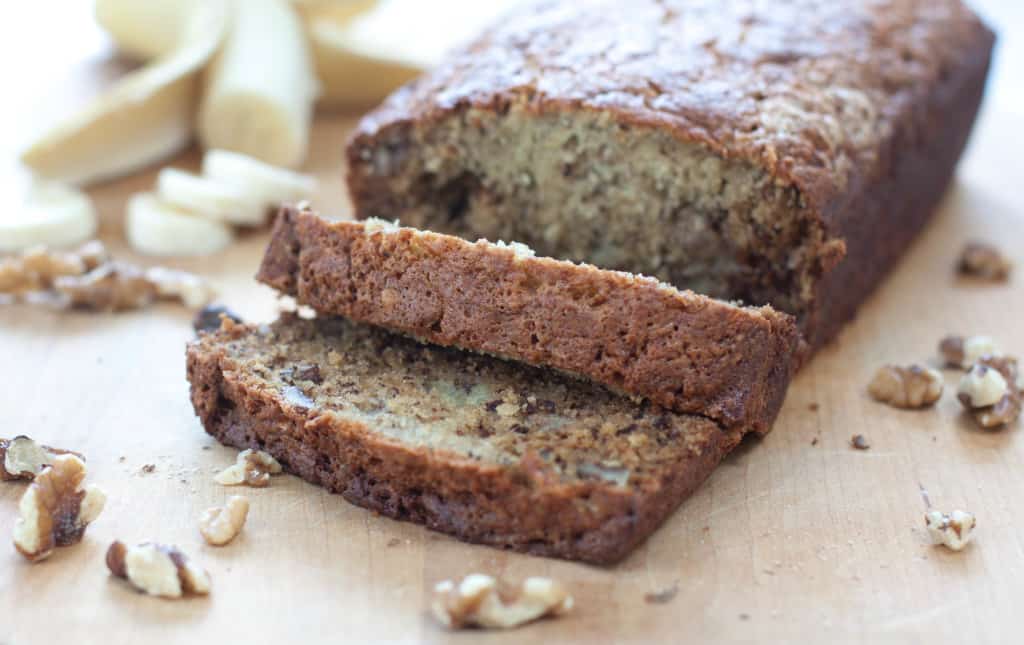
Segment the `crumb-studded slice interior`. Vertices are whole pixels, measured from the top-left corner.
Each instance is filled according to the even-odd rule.
[[[354,200],[360,217],[391,217],[400,212],[403,224],[455,234],[469,239],[514,240],[528,244],[541,255],[591,263],[601,267],[651,275],[676,286],[721,299],[737,299],[756,304],[768,303],[800,317],[810,303],[819,266],[816,250],[824,238],[794,187],[781,185],[761,169],[676,140],[671,134],[618,122],[610,113],[578,112],[537,113],[531,106],[512,101],[498,110],[471,108],[453,111],[420,127],[397,126],[380,131],[374,139],[354,139],[350,153]]]
[[[250,388],[275,392],[287,405],[332,417],[341,425],[356,423],[384,439],[393,439],[409,447],[500,466],[516,464],[529,453],[563,481],[596,480],[640,490],[657,485],[675,465],[722,441],[722,429],[703,417],[675,414],[613,394],[601,387],[549,371],[451,349],[428,346],[378,329],[335,318],[308,320],[290,317],[252,333],[239,335],[222,345],[234,379],[248,380]]]

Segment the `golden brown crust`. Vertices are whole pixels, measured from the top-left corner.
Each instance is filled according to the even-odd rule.
[[[398,91],[359,125],[348,146],[349,184],[358,215],[371,212],[386,186],[374,174],[368,150],[396,145],[410,129],[425,130],[441,120],[475,109],[500,113],[511,105],[527,106],[534,114],[604,113],[625,131],[655,129],[726,158],[760,167],[780,184],[796,188],[807,217],[807,235],[822,235],[808,255],[817,277],[800,323],[811,346],[818,346],[836,333],[887,272],[926,221],[948,183],[972,125],[984,86],[994,35],[960,0],[791,0],[759,6],[737,0],[585,0],[570,3],[544,0],[512,13],[473,44],[430,73]],[[395,156],[416,154],[415,150],[396,149]]]
[[[770,308],[743,308],[665,286],[654,280],[548,258],[531,257],[482,241],[474,244],[452,236],[406,228],[381,231],[379,226],[353,222],[330,222],[309,211],[286,208],[279,215],[258,279],[320,312],[383,326],[441,346],[455,346],[573,373],[674,410],[704,415],[730,427],[741,426],[762,433],[767,432],[780,408],[792,369],[799,337],[793,319]]]
[[[516,463],[500,464],[469,458],[449,451],[411,445],[382,434],[338,412],[328,412],[322,406],[301,407],[255,376],[261,370],[241,363],[230,344],[262,332],[227,321],[222,332],[204,335],[187,348],[187,368],[193,406],[208,433],[230,446],[265,450],[279,460],[286,470],[340,494],[349,501],[397,519],[412,521],[466,540],[535,554],[605,564],[617,562],[656,528],[672,510],[703,481],[740,438],[741,432],[723,432],[713,423],[700,417],[670,416],[668,429],[686,435],[665,450],[676,456],[638,486],[621,486],[599,479],[568,479],[554,474],[544,460],[529,451]]]

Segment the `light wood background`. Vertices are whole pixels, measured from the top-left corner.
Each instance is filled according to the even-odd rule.
[[[1020,425],[998,432],[978,431],[962,415],[953,395],[957,374],[947,371],[947,393],[935,410],[897,411],[869,401],[864,387],[878,364],[933,360],[938,339],[950,332],[991,334],[1010,352],[1024,357],[1024,215],[1021,204],[1024,115],[1019,87],[1020,44],[1004,23],[1002,57],[993,92],[955,184],[930,227],[850,327],[797,377],[772,435],[745,443],[655,535],[618,567],[603,569],[469,546],[412,525],[381,518],[290,476],[276,478],[268,490],[245,489],[253,508],[241,538],[224,548],[205,547],[196,529],[198,515],[236,491],[214,485],[211,472],[233,461],[234,451],[216,445],[203,433],[190,408],[184,374],[184,345],[191,336],[190,313],[170,305],[136,313],[100,316],[0,306],[0,436],[27,435],[87,454],[92,478],[109,492],[109,505],[81,544],[31,566],[10,548],[0,548],[0,645],[48,643],[363,642],[691,642],[976,643],[1019,642],[1024,591],[1024,439]],[[86,1],[20,3],[18,20],[4,20],[4,154],[55,111],[65,111],[123,68],[88,21]],[[424,611],[433,583],[477,570],[509,578],[548,574],[567,583],[578,601],[574,614],[505,634],[446,633]],[[212,596],[175,602],[143,597],[108,575],[102,557],[114,539],[176,542],[208,568],[215,582]],[[266,236],[253,233],[218,257],[172,263],[210,277],[228,304],[252,321],[274,317],[274,295],[251,280]],[[336,214],[347,213],[341,182],[341,141],[354,116],[322,115],[317,121],[310,170],[323,180],[316,206]],[[1022,265],[1008,286],[984,286],[955,279],[953,260],[967,237],[995,240]],[[979,518],[977,541],[961,554],[930,546],[923,531],[920,482],[937,507],[970,509]],[[154,172],[146,172],[90,190],[103,216],[101,236],[123,258],[147,262],[125,250],[121,232],[122,207],[128,194],[152,186]],[[0,484],[0,541],[8,540],[24,484]],[[990,11],[1024,28],[1017,4],[988,2]],[[643,595],[678,584],[678,594],[666,604],[647,604]],[[854,451],[847,443],[858,432],[870,439],[870,451]],[[194,150],[173,163],[194,169],[199,155]]]

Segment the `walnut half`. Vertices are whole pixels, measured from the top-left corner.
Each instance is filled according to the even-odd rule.
[[[925,524],[932,542],[937,545],[941,544],[955,551],[961,551],[970,541],[977,523],[974,515],[968,512],[956,510],[948,514],[932,509],[925,514]]]
[[[259,488],[269,486],[270,476],[279,474],[283,471],[280,463],[271,455],[263,451],[255,451],[248,449],[239,453],[236,459],[236,463],[217,474],[214,479],[218,483],[225,486],[242,485]]]
[[[75,455],[60,455],[37,475],[22,497],[19,506],[20,515],[14,526],[14,546],[29,561],[42,560],[50,555],[55,547],[73,545],[81,540],[88,525],[98,517],[105,504],[106,496],[101,489],[93,485],[82,487],[87,472],[84,462]]]
[[[999,282],[1007,280],[1012,269],[1012,263],[998,248],[991,244],[980,242],[968,242],[962,250],[957,266],[959,273],[995,282]]]
[[[208,509],[200,519],[200,532],[208,544],[216,546],[225,545],[235,538],[241,530],[247,518],[249,503],[245,497],[239,496],[231,496],[227,501],[224,507],[216,507]]]
[[[39,444],[25,435],[20,435],[10,439],[0,439],[0,480],[11,480],[20,479],[31,480],[42,471],[44,467],[52,463],[55,457],[62,454],[74,454],[84,460],[81,456],[73,452]]]
[[[518,589],[509,590],[501,587],[494,577],[482,574],[470,574],[457,584],[451,580],[442,581],[435,586],[432,613],[446,627],[454,629],[470,626],[505,629],[519,626],[546,616],[557,616],[565,613],[573,607],[573,599],[561,584],[548,578],[535,577],[527,578]]]
[[[1018,384],[1018,372],[1016,359],[1009,357],[995,357],[987,356],[979,360],[962,378],[958,388],[958,399],[980,426],[988,429],[1001,427],[1016,420],[1021,415],[1023,395]]]
[[[179,598],[186,594],[205,595],[209,593],[211,585],[209,575],[203,568],[196,565],[181,551],[177,547],[153,543],[145,543],[130,547],[119,541],[114,541],[108,549],[106,556],[107,566],[113,575],[125,579],[137,589],[149,595],[171,598]]]
[[[878,369],[868,386],[869,393],[874,399],[898,408],[921,408],[933,405],[941,396],[943,389],[943,375],[936,370],[916,365],[907,367],[888,365]]]
[[[987,336],[970,336],[966,337],[955,335],[951,335],[940,340],[939,351],[945,365],[962,369],[968,369],[983,356],[1000,356],[1001,352],[993,339]]]

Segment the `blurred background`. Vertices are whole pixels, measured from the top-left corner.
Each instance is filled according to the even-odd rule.
[[[309,146],[296,146],[285,134],[264,136],[248,147],[231,121],[249,120],[253,113],[225,110],[220,123],[205,128],[201,110],[212,92],[204,79],[213,74],[215,56],[198,66],[194,75],[197,122],[180,126],[178,133],[140,128],[130,138],[143,147],[125,152],[125,133],[136,124],[130,105],[146,93],[136,85],[112,99],[119,107],[109,107],[105,126],[83,128],[92,141],[68,143],[59,131],[53,144],[36,151],[39,165],[56,167],[55,177],[86,188],[98,214],[100,235],[119,241],[126,205],[133,195],[158,190],[156,171],[168,163],[198,175],[204,148],[222,147],[237,150],[274,165],[300,171],[318,180],[313,204],[331,215],[345,217],[347,208],[341,176],[343,139],[358,117],[399,86],[438,62],[447,50],[467,41],[520,0],[251,0],[238,6],[284,6],[295,21],[295,30],[308,50],[309,88],[319,82],[320,93],[295,110],[315,108],[314,117],[292,128],[308,134]],[[0,179],[12,196],[15,214],[29,179],[18,159],[26,147],[52,136],[54,125],[80,117],[98,97],[108,97],[119,81],[172,58],[191,28],[183,16],[193,16],[207,0],[36,0],[9,11],[0,26],[5,88],[0,106]],[[1024,3],[1019,0],[967,0],[1000,34],[978,139],[999,136],[1004,144],[1024,133],[1024,86],[1020,81],[1024,62]],[[284,35],[275,24],[254,25],[246,55],[258,54],[240,65],[255,77],[277,68]],[[237,79],[239,69],[222,73],[238,83],[264,84],[284,95],[311,92],[285,64],[279,72],[286,80]],[[272,131],[286,119],[265,109],[266,124],[249,125],[252,131]],[[81,172],[89,173],[99,158],[113,169],[82,181]],[[167,153],[145,148],[162,136],[169,138]],[[1002,155],[1021,147],[1001,145]]]
[[[0,146],[8,160],[47,125],[68,114],[86,97],[97,93],[104,85],[138,65],[118,54],[110,37],[97,24],[92,0],[34,0],[9,8],[0,28],[4,75],[9,84],[3,94]],[[354,19],[355,24],[343,23],[353,49],[415,68],[435,63],[446,49],[467,39],[495,16],[522,0],[382,0],[365,15]],[[1000,33],[997,54],[986,103],[986,110],[1024,115],[1024,4],[1019,0],[967,0]],[[357,113],[370,107],[354,87],[352,104],[334,99],[332,108]],[[359,0],[321,0],[316,4],[369,5]],[[159,3],[139,0],[138,5]]]

